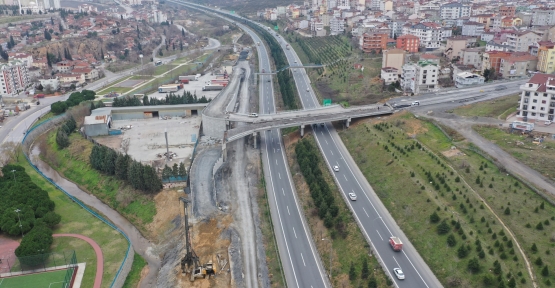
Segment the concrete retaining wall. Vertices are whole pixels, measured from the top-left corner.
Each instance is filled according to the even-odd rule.
[[[208,116],[207,116],[203,114],[202,116],[203,128],[203,135],[211,137],[218,139],[223,139],[224,135],[224,133],[226,130],[226,120],[221,118],[216,118]]]

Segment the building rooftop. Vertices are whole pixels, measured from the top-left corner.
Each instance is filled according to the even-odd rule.
[[[398,69],[393,67],[383,67],[382,70],[383,71],[387,73],[394,73],[398,72]]]

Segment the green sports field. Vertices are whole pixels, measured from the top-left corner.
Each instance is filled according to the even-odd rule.
[[[0,278],[0,288],[18,288],[25,287],[48,288],[70,288],[65,285],[64,281],[67,271],[66,269],[54,271],[38,273],[6,278]]]

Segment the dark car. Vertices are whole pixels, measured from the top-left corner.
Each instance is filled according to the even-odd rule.
[[[507,89],[507,87],[503,85],[498,85],[500,86],[496,86],[495,89],[496,91],[503,90]]]

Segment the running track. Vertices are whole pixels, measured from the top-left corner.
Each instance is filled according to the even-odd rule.
[[[78,234],[53,234],[53,237],[72,237],[80,239],[85,241],[89,243],[93,248],[95,252],[97,260],[96,275],[95,277],[94,288],[100,288],[101,286],[103,271],[103,255],[101,249],[97,243],[95,241],[88,237]]]

